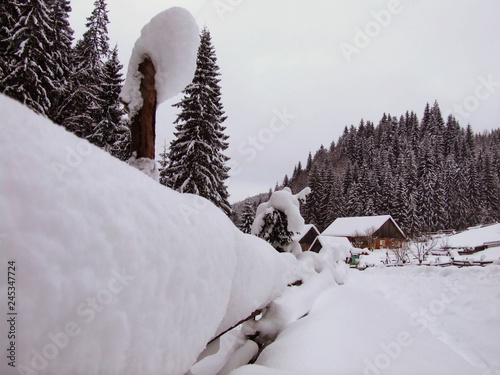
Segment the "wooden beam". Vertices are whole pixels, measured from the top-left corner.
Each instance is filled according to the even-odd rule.
[[[141,81],[140,90],[143,101],[143,106],[135,115],[131,121],[131,152],[137,152],[137,158],[144,158],[155,159],[155,128],[157,101],[157,93],[155,87],[155,68],[153,63],[149,57],[146,57],[143,62],[139,65],[139,71],[143,77]]]

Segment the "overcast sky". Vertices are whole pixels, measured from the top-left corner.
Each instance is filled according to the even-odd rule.
[[[299,160],[304,163],[309,152],[338,139],[345,126],[358,125],[361,118],[377,123],[385,112],[398,117],[407,110],[413,110],[421,117],[425,104],[437,99],[444,114],[453,112],[465,126],[469,121],[476,132],[500,127],[500,2],[496,0],[321,0],[171,0],[107,0],[110,20],[109,31],[111,45],[118,44],[120,58],[126,69],[133,45],[142,27],[156,14],[173,6],[182,6],[191,11],[200,26],[206,25],[211,32],[221,71],[222,100],[228,118],[225,123],[230,144],[227,154],[232,160],[234,173],[228,181],[231,203],[265,191],[291,173]],[[163,143],[172,139],[177,110],[170,106],[181,99],[177,97],[161,105],[157,119],[157,152],[161,151]],[[86,19],[93,9],[93,0],[73,0],[71,24],[78,39],[83,32]]]

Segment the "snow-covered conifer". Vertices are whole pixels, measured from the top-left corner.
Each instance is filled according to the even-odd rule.
[[[224,133],[225,127],[221,124],[226,120],[221,99],[219,69],[209,30],[205,27],[201,32],[196,71],[192,83],[187,86],[183,92],[185,97],[174,106],[182,109],[176,120],[176,129],[175,138],[171,143],[169,155],[169,163],[166,173],[168,186],[181,192],[197,194],[208,199],[223,210],[228,216],[231,212],[225,181],[228,177],[229,168],[226,164],[229,158],[222,153],[228,148],[227,137]]]
[[[245,203],[243,210],[239,227],[242,232],[245,233],[251,233],[251,231],[252,225],[255,219],[255,210],[254,206],[249,199]]]
[[[72,71],[72,56],[73,30],[69,23],[69,19],[71,8],[69,0],[55,0],[52,2],[51,17],[52,22],[51,25],[52,30],[51,35],[51,40],[53,44],[51,51],[53,56],[52,58],[55,65],[55,73],[56,77],[55,84],[55,89],[51,94],[51,106],[48,113],[49,118],[56,123],[61,123],[61,118],[59,117],[60,109],[65,97]]]
[[[102,87],[104,62],[109,53],[109,47],[107,31],[108,19],[105,0],[95,0],[93,13],[87,18],[86,31],[76,45],[73,52],[73,70],[59,114],[62,124],[70,131],[83,138],[90,139],[95,132],[95,128],[102,117],[102,112],[105,105],[103,100]]]
[[[304,219],[300,213],[300,203],[305,201],[307,195],[311,193],[311,189],[308,186],[295,195],[292,195],[290,188],[286,187],[285,188],[272,194],[268,202],[260,204],[257,210],[255,219],[252,225],[251,233],[262,238],[271,244],[274,248],[280,252],[289,252],[296,253],[300,247],[296,241],[293,241],[293,236],[304,229]]]
[[[100,147],[109,152],[113,149],[120,138],[120,134],[122,131],[122,120],[123,108],[119,101],[119,97],[122,87],[123,80],[121,71],[122,67],[118,59],[118,51],[116,46],[111,52],[109,59],[104,64],[102,70],[102,77],[101,90],[98,92],[99,96],[99,102],[101,106],[101,113],[97,119],[98,121],[93,124],[92,133],[86,138],[92,143]]]
[[[56,88],[56,76],[57,72],[56,63],[53,58],[52,23],[52,3],[45,0],[33,0],[24,2],[15,2],[11,4],[2,4],[2,18],[6,20],[7,24],[12,23],[10,32],[2,25],[2,50],[3,57],[1,66],[2,74],[0,78],[0,91],[28,106],[36,112],[46,116],[51,105],[51,94]]]
[[[167,145],[165,140],[165,142],[163,146],[163,152],[159,154],[160,158],[159,162],[158,160],[159,166],[158,170],[159,172],[159,180],[160,184],[167,186],[167,182],[168,180],[166,170],[168,166],[169,163]]]

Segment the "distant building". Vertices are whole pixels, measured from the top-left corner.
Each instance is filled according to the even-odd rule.
[[[349,240],[345,237],[338,237],[319,235],[315,240],[309,250],[317,253],[324,248],[335,248],[341,246],[345,248],[352,248],[352,245]]]
[[[301,247],[302,251],[308,251],[311,246],[315,240],[320,234],[320,233],[316,227],[312,224],[306,224],[303,229],[299,234],[295,235],[293,239],[298,241]]]
[[[332,224],[321,233],[322,236],[341,237],[347,237],[354,247],[359,248],[381,249],[382,248],[400,248],[403,242],[406,238],[405,234],[390,215],[383,215],[381,216],[349,217],[336,219]]]

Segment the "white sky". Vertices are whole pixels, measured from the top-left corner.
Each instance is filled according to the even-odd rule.
[[[500,127],[500,4],[497,0],[322,0],[107,0],[110,20],[109,30],[111,46],[118,42],[121,63],[127,66],[133,45],[142,27],[156,14],[173,6],[182,6],[192,12],[200,26],[207,25],[211,33],[221,71],[222,100],[228,118],[225,123],[230,144],[227,154],[236,166],[234,175],[228,180],[231,203],[267,190],[293,171],[294,165],[300,160],[304,163],[309,152],[337,140],[346,125],[358,125],[361,118],[378,123],[384,111],[398,117],[407,110],[413,110],[421,117],[425,104],[437,99],[444,114],[458,105],[463,106],[462,112],[453,111],[465,126],[469,121],[476,132]],[[170,106],[181,98],[177,97],[161,105],[157,118],[157,152],[161,151],[163,143],[172,139],[177,110]],[[83,33],[86,20],[93,8],[93,0],[73,0],[71,23],[77,39]],[[358,28],[371,35],[366,46],[361,45]],[[361,48],[347,56],[341,48],[356,47],[355,40]],[[279,119],[278,112],[284,114],[284,121]]]

